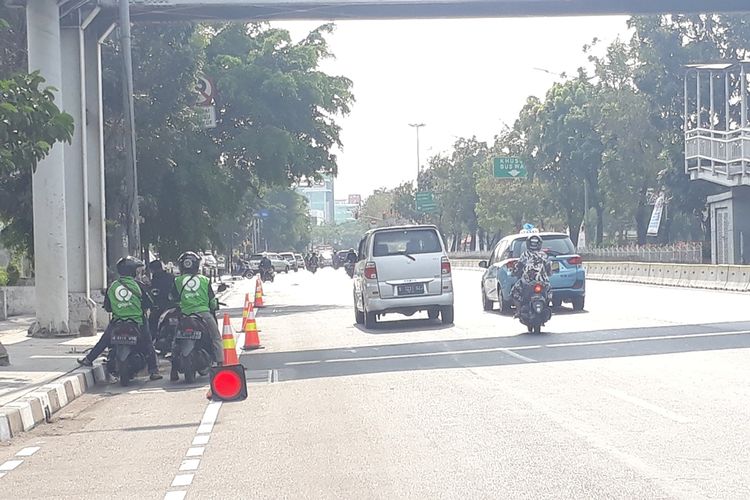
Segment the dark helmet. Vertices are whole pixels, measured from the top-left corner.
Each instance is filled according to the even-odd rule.
[[[542,247],[542,238],[538,235],[534,234],[527,237],[527,249],[531,251],[540,251]]]
[[[181,274],[198,274],[200,265],[201,258],[198,254],[192,251],[182,253],[178,259],[178,264]]]
[[[130,256],[126,256],[118,261],[116,265],[117,271],[120,276],[125,276],[136,277],[137,273],[140,268],[144,267],[144,263],[140,260],[134,257]]]
[[[149,270],[153,273],[164,271],[164,269],[163,264],[161,260],[157,259],[150,262],[148,266]]]

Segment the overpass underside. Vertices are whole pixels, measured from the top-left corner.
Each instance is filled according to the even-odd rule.
[[[256,2],[243,0],[131,0],[131,17],[135,21],[216,20],[328,20],[385,19],[465,18],[618,15],[673,13],[696,13],[712,11],[750,11],[750,0],[444,0],[396,0],[384,1],[362,0],[327,0],[275,1],[263,0]],[[99,5],[115,7],[117,0],[103,0]]]

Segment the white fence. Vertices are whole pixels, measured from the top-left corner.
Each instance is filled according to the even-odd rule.
[[[582,256],[590,260],[643,262],[700,264],[703,262],[703,242],[681,242],[675,244],[659,246],[652,245],[616,247],[588,248],[581,251]]]

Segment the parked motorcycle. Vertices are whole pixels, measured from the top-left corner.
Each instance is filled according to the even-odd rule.
[[[180,313],[179,308],[175,307],[166,310],[161,313],[158,320],[154,341],[155,349],[160,356],[165,356],[171,351],[174,338],[178,328]]]
[[[139,347],[139,341],[141,332],[141,328],[137,323],[130,321],[117,321],[113,329],[107,361],[107,369],[109,373],[118,376],[120,385],[124,387],[128,385],[134,376],[146,366],[146,361],[145,356]]]
[[[175,333],[172,346],[171,369],[170,379],[174,381],[179,380],[179,374],[183,374],[186,383],[194,383],[196,372],[202,375],[207,373],[211,365],[211,341],[209,331],[202,318],[196,315],[185,315],[179,312],[178,323]]]
[[[550,285],[541,281],[534,281],[525,285],[522,291],[522,298],[519,311],[518,316],[522,324],[526,325],[529,332],[537,333],[541,333],[541,327],[552,318],[552,310],[550,306]]]

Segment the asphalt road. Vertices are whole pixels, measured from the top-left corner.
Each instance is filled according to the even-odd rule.
[[[328,499],[457,498],[750,498],[750,295],[589,281],[586,312],[561,311],[547,326],[547,333],[532,335],[513,318],[481,311],[478,271],[456,271],[456,326],[446,327],[421,315],[410,318],[395,316],[372,332],[354,325],[350,283],[343,270],[324,269],[314,276],[305,272],[282,275],[265,287],[267,307],[257,317],[264,349],[241,356],[250,380],[249,398],[243,403],[207,404],[204,386],[141,381],[128,390],[114,386],[80,397],[48,423],[0,448],[0,498],[203,499],[252,498]],[[229,305],[237,321],[243,295],[252,285],[245,281],[229,296]]]

